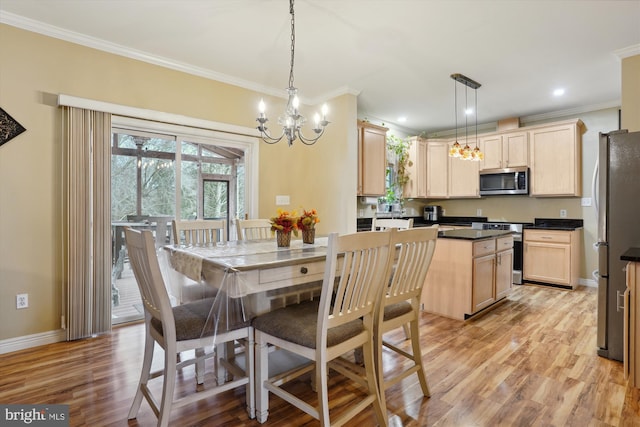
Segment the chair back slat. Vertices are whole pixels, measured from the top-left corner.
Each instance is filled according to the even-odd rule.
[[[353,320],[371,315],[390,274],[389,263],[390,231],[383,232],[363,232],[340,236],[334,234],[330,235],[327,253],[327,265],[324,278],[319,313],[319,334],[324,333],[326,338],[326,330]],[[337,274],[338,256],[342,264]]]
[[[408,300],[415,297],[419,299],[424,283],[435,249],[438,231],[437,227],[425,227],[401,231],[393,230],[391,238],[391,245],[396,247],[397,254],[391,279],[386,295],[386,305]]]
[[[189,246],[200,246],[209,245],[218,242],[227,242],[227,236],[226,220],[222,219],[220,220],[193,220],[173,221],[172,225],[174,236],[174,243]]]
[[[244,220],[238,219],[236,222],[236,227],[238,240],[262,240],[275,238],[271,230],[271,224],[269,219],[250,219]]]

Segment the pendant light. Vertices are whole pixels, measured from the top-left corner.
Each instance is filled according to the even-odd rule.
[[[286,89],[288,98],[285,113],[278,118],[278,122],[283,128],[281,135],[275,138],[271,136],[266,125],[267,119],[265,112],[266,105],[262,99],[259,104],[259,115],[256,120],[260,123],[256,128],[260,131],[261,137],[266,143],[273,144],[279,142],[285,135],[290,147],[298,137],[305,145],[312,145],[323,135],[325,128],[329,123],[326,119],[327,112],[327,108],[326,104],[322,106],[321,116],[316,113],[314,119],[314,126],[312,129],[316,137],[308,138],[303,135],[301,128],[306,123],[306,118],[298,113],[299,99],[297,95],[297,88],[294,87],[294,69],[295,47],[295,23],[294,0],[290,0],[290,7],[289,12],[291,16],[291,47],[289,83],[289,87]]]
[[[477,82],[459,73],[455,73],[450,76],[454,81],[454,99],[455,121],[455,141],[449,152],[449,156],[466,160],[481,161],[484,156],[478,146],[477,135],[477,89],[482,85]],[[457,100],[457,86],[459,82],[465,85],[465,145],[463,148],[458,141],[458,134],[457,117],[458,113]],[[468,107],[468,88],[474,89],[475,99],[475,147],[472,151],[468,144],[468,114],[470,114]]]

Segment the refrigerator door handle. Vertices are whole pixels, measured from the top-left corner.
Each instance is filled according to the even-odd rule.
[[[624,311],[625,305],[625,291],[621,291],[617,290],[616,293],[617,299],[616,304],[616,308],[617,312]]]
[[[600,276],[606,277],[609,275],[608,270],[608,242],[601,241],[597,243],[599,260],[598,270]]]

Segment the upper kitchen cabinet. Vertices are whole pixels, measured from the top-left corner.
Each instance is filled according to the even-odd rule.
[[[448,197],[448,188],[449,164],[448,160],[449,144],[445,141],[432,140],[428,142],[427,147],[427,198],[444,198]]]
[[[448,153],[448,145],[446,141],[426,140],[419,137],[413,137],[409,139],[410,143],[409,154],[409,163],[407,167],[409,181],[404,186],[403,197],[408,198],[444,198],[448,197],[448,163],[447,159]]]
[[[484,159],[480,165],[480,170],[493,169],[499,169],[517,167],[524,167],[528,166],[528,158],[529,154],[528,147],[528,133],[525,131],[515,131],[513,132],[503,133],[496,135],[491,135],[479,138],[479,146],[484,155]]]
[[[387,164],[386,153],[386,136],[388,129],[384,127],[358,120],[358,188],[357,192],[359,196],[384,196],[385,192],[385,180]]]
[[[427,178],[428,164],[427,141],[418,137],[411,137],[409,140],[409,160],[405,170],[408,172],[408,180],[405,185],[403,191],[403,197],[408,198],[427,198]]]
[[[450,198],[464,198],[479,197],[479,161],[465,160],[460,158],[448,157],[449,165],[448,194]],[[468,143],[472,151],[475,147],[475,143]],[[465,144],[464,140],[457,140],[463,147]],[[448,146],[449,149],[456,141],[451,141]]]
[[[528,129],[529,141],[530,177],[530,195],[539,197],[550,196],[581,196],[581,138],[583,125],[580,119],[562,122],[558,122],[545,126],[538,126]]]

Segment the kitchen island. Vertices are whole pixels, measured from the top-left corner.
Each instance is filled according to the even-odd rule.
[[[489,230],[458,229],[440,232],[434,255],[425,282],[422,295],[423,309],[428,312],[455,319],[464,320],[485,312],[503,299],[511,292],[513,263],[513,238],[510,231],[502,230]]]

